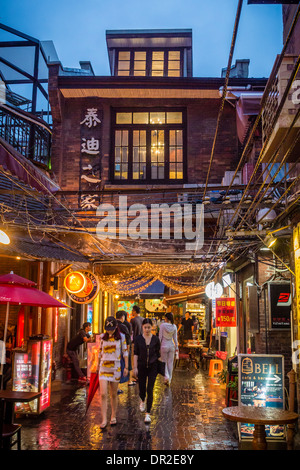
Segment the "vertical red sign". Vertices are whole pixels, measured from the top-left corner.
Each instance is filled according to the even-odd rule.
[[[216,327],[236,327],[236,311],[235,298],[217,298],[216,301]]]

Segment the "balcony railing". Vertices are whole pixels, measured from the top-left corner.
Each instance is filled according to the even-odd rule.
[[[6,105],[0,105],[0,136],[24,156],[34,163],[46,168],[50,167],[51,133],[50,128],[40,120],[29,114],[24,112],[21,110],[12,108]]]

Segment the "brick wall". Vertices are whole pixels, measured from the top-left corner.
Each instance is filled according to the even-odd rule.
[[[81,128],[82,112],[91,107],[103,110],[102,134],[101,138],[102,144],[102,184],[109,182],[109,162],[111,149],[110,112],[111,107],[182,107],[187,109],[187,137],[188,183],[205,183],[212,149],[220,103],[220,99],[178,100],[147,99],[143,100],[118,99],[110,100],[96,97],[83,99],[79,98],[64,99],[56,87],[56,75],[57,71],[54,67],[50,67],[49,93],[53,119],[52,169],[63,190],[78,191],[79,179],[81,140]],[[236,129],[235,110],[226,102],[219,130],[209,182],[214,183],[221,183],[225,170],[235,170],[238,159],[237,153],[238,149]]]

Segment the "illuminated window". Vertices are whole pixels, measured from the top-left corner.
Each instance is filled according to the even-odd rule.
[[[183,181],[185,173],[184,169],[185,151],[185,131],[184,114],[182,110],[139,110],[130,111],[114,111],[114,160],[111,167],[113,172],[112,179],[120,182],[158,182],[168,182]]]
[[[182,62],[183,64],[183,54],[181,50],[154,50],[148,49],[146,50],[127,50],[129,51],[120,50],[116,52],[116,66],[115,75],[122,76],[141,76],[164,77],[166,76],[171,77],[179,77],[183,75],[182,71],[183,69]]]

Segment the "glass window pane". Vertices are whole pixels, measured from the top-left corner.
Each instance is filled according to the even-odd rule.
[[[132,122],[132,113],[117,113],[116,116],[116,124],[131,124]]]
[[[177,162],[182,162],[183,160],[183,155],[182,148],[180,147],[178,148],[177,149]]]
[[[153,51],[152,54],[152,60],[156,60],[154,61],[160,60],[164,60],[164,51]]]
[[[136,124],[148,124],[149,118],[149,114],[148,112],[145,112],[141,113],[133,113],[133,123]]]
[[[128,131],[122,131],[122,146],[128,146]]]
[[[130,58],[130,51],[119,51],[119,60],[128,60],[129,62]]]
[[[176,130],[176,138],[177,144],[178,146],[182,146],[182,131],[180,130]]]
[[[121,144],[121,131],[116,131],[115,134],[115,144],[116,146],[120,146]]]
[[[120,71],[125,70],[129,70],[130,68],[130,62],[128,61],[119,61],[118,64],[118,70]]]
[[[169,70],[180,70],[180,62],[178,61],[170,61],[169,60],[168,65]]]
[[[128,148],[126,147],[122,147],[122,162],[127,162],[128,160]]]
[[[146,59],[146,51],[135,51],[134,54],[134,60],[138,60],[142,61],[141,60],[145,61]]]
[[[150,115],[150,124],[164,124],[165,122],[165,113],[163,112],[151,112]]]
[[[152,76],[157,77],[159,77],[164,76],[164,72],[162,71],[152,71]]]
[[[182,76],[180,74],[180,70],[169,70],[168,72],[168,76],[171,77],[178,77]]]
[[[153,61],[152,64],[152,71],[163,71],[164,66],[164,62],[162,61]]]
[[[180,60],[180,51],[168,51],[168,57],[169,61],[172,60]]]
[[[129,70],[127,71],[118,71],[118,76],[129,76],[130,74]]]
[[[167,112],[167,123],[170,124],[178,124],[182,123],[182,112]]]
[[[119,163],[121,162],[121,153],[120,149],[121,151],[120,147],[116,147],[115,150],[115,161]]]
[[[138,71],[140,70],[134,70],[134,76],[146,76],[146,71],[144,70]]]
[[[146,62],[144,61],[135,61],[134,64],[134,69],[135,73],[137,71],[145,71],[146,69]]]
[[[145,146],[146,146],[146,131],[140,131],[140,145]]]

